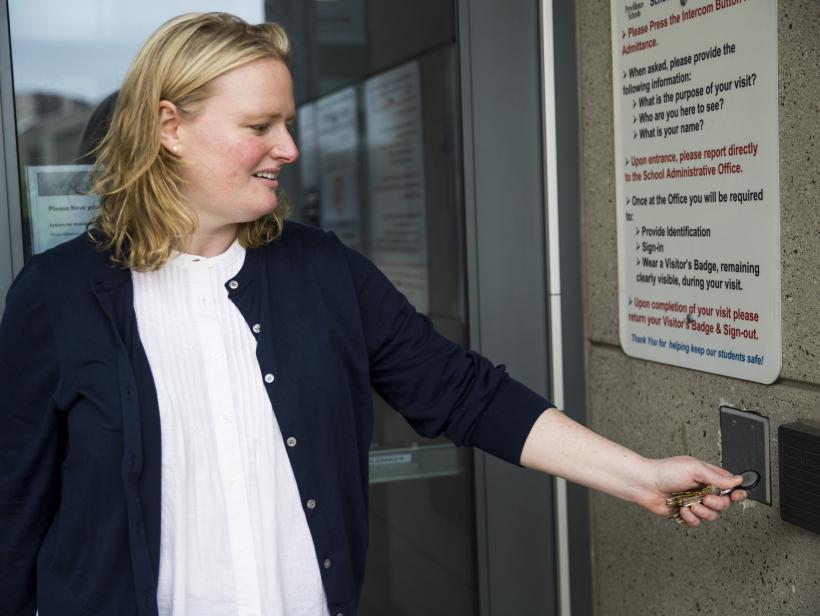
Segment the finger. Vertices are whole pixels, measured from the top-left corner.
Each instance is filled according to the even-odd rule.
[[[738,490],[731,492],[729,496],[733,503],[738,503],[743,501],[747,499],[748,495],[747,491],[743,490]]]
[[[740,475],[735,475],[719,467],[703,462],[702,462],[695,474],[695,479],[700,482],[709,485],[714,485],[722,489],[729,489],[741,484],[743,479]]]
[[[708,521],[713,522],[719,519],[720,513],[711,509],[707,507],[702,504],[695,504],[690,507],[693,514],[703,521]]]
[[[727,496],[706,495],[703,500],[703,505],[714,511],[722,513],[729,509],[733,501]]]
[[[693,513],[692,513],[688,507],[683,507],[680,511],[680,515],[685,524],[690,527],[698,527],[701,522],[699,518]]]
[[[716,473],[725,477],[729,477],[733,478],[738,476],[724,468],[721,467],[705,461],[704,460],[703,464]]]

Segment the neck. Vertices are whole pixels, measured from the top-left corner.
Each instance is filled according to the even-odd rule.
[[[192,235],[190,236],[185,244],[184,252],[204,257],[211,257],[219,255],[225,252],[236,239],[237,231],[237,225],[232,225],[215,230],[207,231],[199,229]]]

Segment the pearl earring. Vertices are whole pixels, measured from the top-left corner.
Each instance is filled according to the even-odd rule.
[[[172,150],[174,153],[178,153],[180,149],[180,145],[176,144],[172,146]]]

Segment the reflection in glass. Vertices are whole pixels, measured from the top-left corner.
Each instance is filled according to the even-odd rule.
[[[462,344],[467,344],[466,309],[464,298],[463,222],[457,64],[453,3],[436,0],[421,0],[411,3],[394,0],[346,0],[303,3],[268,1],[268,17],[283,22],[292,35],[295,94],[300,113],[298,142],[307,157],[298,162],[289,185],[297,218],[320,224],[372,258],[420,311],[427,314],[441,333]],[[360,612],[361,616],[470,615],[478,613],[472,452],[455,448],[442,439],[429,440],[414,433],[401,416],[376,397],[374,434],[370,457],[370,553]]]
[[[320,198],[319,216],[321,225],[328,230],[334,231],[341,240],[354,249],[363,251],[360,205],[361,201],[359,156],[360,140],[359,111],[355,87],[348,87],[332,95],[321,98],[317,103],[316,119],[318,131],[318,147]]]
[[[43,225],[65,223],[58,215],[51,224],[40,212],[33,215],[31,197],[37,194],[36,188],[29,185],[29,168],[90,162],[88,153],[99,138],[90,128],[102,124],[91,115],[102,104],[104,114],[110,110],[105,99],[118,89],[132,58],[149,34],[166,20],[180,13],[211,10],[228,10],[254,23],[264,20],[263,0],[235,0],[223,5],[205,0],[147,0],[137,3],[113,2],[109,0],[73,0],[69,3],[50,0],[16,0],[9,3],[9,12],[19,156],[24,249],[26,259],[43,244],[35,236],[40,237]],[[32,225],[34,216],[38,217],[37,228]],[[75,213],[74,222],[80,223],[79,214]]]
[[[371,253],[373,260],[419,312],[428,313],[429,306],[425,179],[424,168],[420,70],[417,62],[411,62],[366,80],[364,87],[367,133],[367,151],[370,207]]]

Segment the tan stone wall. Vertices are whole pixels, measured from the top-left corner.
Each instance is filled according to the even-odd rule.
[[[617,277],[610,23],[610,5],[606,0],[577,0],[581,191],[588,416],[592,428],[651,457],[687,453],[720,463],[718,407],[722,404],[757,409],[771,419],[772,507],[751,503],[728,513],[721,522],[689,531],[598,493],[592,496],[592,527],[595,616],[784,615],[817,616],[820,612],[820,536],[780,521],[777,427],[799,419],[820,422],[820,151],[820,3],[816,0],[780,0],[778,5],[783,368],[780,380],[769,386],[633,359],[624,354],[618,342]]]

